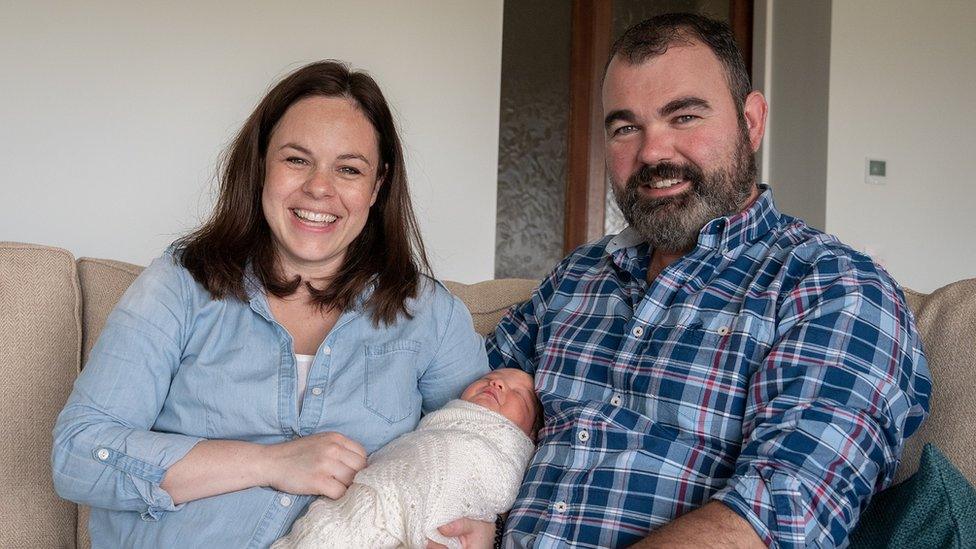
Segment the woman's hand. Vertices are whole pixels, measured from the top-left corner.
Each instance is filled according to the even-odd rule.
[[[438,528],[438,532],[446,537],[459,539],[464,549],[491,549],[494,543],[495,529],[495,523],[465,518],[460,518]],[[446,549],[445,546],[428,539],[426,549]]]
[[[296,494],[323,495],[336,500],[343,495],[357,473],[365,467],[367,455],[361,444],[335,432],[324,432],[265,447],[262,463],[267,485],[280,491]]]

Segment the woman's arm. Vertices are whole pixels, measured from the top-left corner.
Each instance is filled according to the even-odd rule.
[[[352,481],[356,473],[366,466],[366,451],[360,444],[338,433],[325,432],[274,445],[264,445],[239,441],[217,440],[202,441],[167,471],[160,485],[168,493],[176,504],[257,486],[269,486],[280,491],[298,494],[323,495],[333,499],[341,497]]]
[[[66,499],[105,509],[139,511],[148,519],[156,519],[161,512],[176,510],[176,505],[159,484],[168,468],[186,454],[202,438],[181,434],[150,431],[169,393],[171,381],[179,365],[187,313],[184,284],[173,258],[167,254],[153,262],[130,287],[111,314],[55,425],[52,455],[53,481],[58,494]]]
[[[55,426],[52,456],[53,479],[57,492],[66,499],[105,509],[139,511],[148,519],[158,519],[161,512],[176,511],[183,502],[255,486],[270,486],[294,493],[332,495],[343,493],[352,473],[365,465],[365,453],[359,445],[336,434],[327,433],[269,446],[233,441],[209,441],[199,437],[151,430],[170,393],[172,380],[179,367],[191,317],[187,286],[189,276],[167,254],[148,267],[121,299],[109,319]]]

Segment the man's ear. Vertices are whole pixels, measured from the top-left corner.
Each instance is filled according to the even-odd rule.
[[[753,91],[745,99],[743,111],[743,115],[748,132],[751,148],[754,153],[759,149],[765,130],[768,110],[768,106],[763,94],[757,91]]]

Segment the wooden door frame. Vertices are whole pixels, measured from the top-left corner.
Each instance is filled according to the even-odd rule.
[[[606,186],[603,121],[601,95],[603,71],[609,54],[612,24],[612,0],[573,0],[571,26],[570,94],[565,215],[564,220],[564,254],[581,245],[604,235]],[[730,19],[733,32],[750,74],[752,67],[753,0],[730,0]]]

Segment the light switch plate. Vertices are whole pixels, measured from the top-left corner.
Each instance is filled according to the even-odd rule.
[[[884,185],[886,182],[886,160],[867,157],[865,163],[865,184]]]

